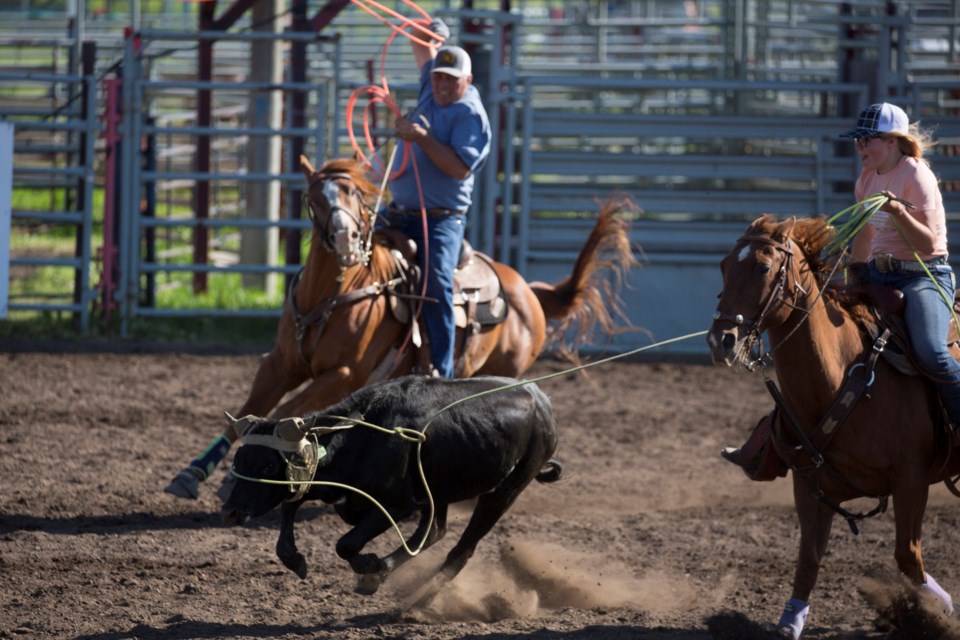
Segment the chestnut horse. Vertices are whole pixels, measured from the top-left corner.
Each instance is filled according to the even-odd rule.
[[[875,339],[875,324],[868,308],[825,286],[837,264],[820,256],[836,234],[821,218],[778,221],[771,216],[761,216],[748,229],[721,263],[723,288],[707,339],[715,365],[742,366],[752,370],[758,362],[751,353],[762,348],[761,334],[766,333],[780,391],[773,385],[780,415],[774,426],[773,445],[792,471],[794,502],[800,525],[800,545],[791,594],[777,628],[784,636],[798,639],[809,611],[808,603],[826,550],[835,513],[845,516],[856,534],[855,516],[844,510],[840,503],[859,497],[878,498],[881,511],[888,495],[893,497],[896,533],[894,556],[900,571],[914,584],[936,596],[952,611],[951,597],[924,570],[921,554],[921,528],[930,485],[956,474],[960,456],[950,457],[950,442],[942,429],[931,386],[925,378],[903,374],[881,358],[870,358],[872,350],[884,348]],[[859,394],[849,391],[865,384],[869,393]]]
[[[300,416],[329,406],[369,383],[413,372],[416,356],[406,347],[409,327],[391,314],[388,286],[398,276],[396,258],[379,234],[374,236],[371,203],[379,193],[355,159],[333,159],[316,171],[306,158],[301,157],[301,168],[309,184],[308,198],[313,222],[310,251],[304,267],[291,291],[279,322],[274,348],[260,363],[247,399],[237,415],[268,416],[289,391],[298,390],[272,413],[274,418]],[[503,322],[483,326],[471,336],[461,357],[459,351],[464,342],[459,328],[457,342],[458,376],[491,375],[517,378],[534,363],[551,337],[561,339],[573,330],[573,350],[598,327],[607,334],[622,330],[614,320],[620,314],[620,301],[606,279],[598,277],[612,270],[619,280],[636,262],[629,240],[627,222],[620,215],[634,206],[628,197],[618,197],[604,202],[594,227],[581,250],[570,277],[555,285],[526,282],[512,267],[488,259],[499,278],[508,308]],[[199,483],[205,480],[229,450],[237,435],[230,426],[165,488],[178,497],[197,498]]]

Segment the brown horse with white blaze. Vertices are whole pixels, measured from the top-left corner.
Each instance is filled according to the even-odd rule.
[[[752,354],[766,332],[782,397],[778,401],[780,415],[774,426],[773,446],[792,471],[794,501],[800,524],[800,547],[791,594],[777,627],[783,636],[799,639],[809,611],[808,601],[826,551],[834,515],[840,513],[851,522],[857,518],[842,508],[841,503],[858,497],[893,498],[896,532],[894,555],[900,571],[916,585],[936,596],[952,611],[952,599],[924,569],[921,552],[921,528],[930,485],[956,473],[960,456],[950,457],[950,443],[939,423],[931,386],[924,378],[901,373],[882,358],[870,359],[872,349],[884,347],[875,341],[876,325],[867,307],[825,286],[838,265],[821,255],[835,235],[822,218],[778,221],[772,216],[761,216],[748,229],[721,263],[723,288],[707,339],[714,364],[752,368],[758,363]],[[869,392],[857,396],[853,404],[839,398],[860,383],[856,378],[873,369],[865,383]]]
[[[333,159],[316,169],[301,156],[301,168],[309,184],[308,198],[313,222],[310,251],[305,264],[287,298],[272,351],[262,359],[248,396],[237,415],[295,417],[330,406],[369,383],[407,374],[415,370],[415,355],[408,346],[409,325],[397,319],[390,309],[389,297],[398,278],[398,262],[386,239],[373,228],[374,213],[370,204],[377,196],[377,187],[369,181],[362,166],[353,159]],[[508,311],[500,323],[483,325],[465,340],[462,329],[457,329],[457,377],[484,375],[519,377],[534,363],[551,337],[563,338],[574,327],[574,345],[588,338],[597,327],[607,334],[623,330],[616,324],[621,302],[604,277],[611,272],[619,279],[636,263],[623,214],[634,208],[628,197],[616,197],[604,202],[594,227],[581,250],[570,276],[556,285],[526,282],[512,267],[487,259],[499,279]],[[237,435],[229,425],[213,443],[174,478],[166,490],[180,497],[197,498],[199,487],[228,452]],[[288,393],[296,389],[296,393],[277,407]]]

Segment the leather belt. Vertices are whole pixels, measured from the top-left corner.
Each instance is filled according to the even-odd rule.
[[[932,259],[921,264],[915,260],[902,260],[894,258],[889,254],[881,254],[874,257],[871,262],[879,272],[896,272],[900,271],[913,272],[924,272],[924,264],[928,268],[948,264],[946,256],[939,256]]]
[[[401,205],[391,204],[388,208],[388,212],[392,214],[411,216],[418,216],[422,213],[420,208],[408,208]],[[452,215],[462,215],[466,213],[466,209],[461,210],[440,208],[432,208],[426,210],[427,215],[433,217]]]

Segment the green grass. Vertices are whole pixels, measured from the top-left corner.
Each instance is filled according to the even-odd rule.
[[[270,295],[261,290],[246,288],[242,285],[241,275],[236,273],[220,274],[208,274],[208,291],[198,294],[194,293],[192,283],[193,277],[192,273],[178,273],[168,279],[163,289],[157,292],[157,306],[166,309],[280,309],[284,300],[282,278],[276,294]]]

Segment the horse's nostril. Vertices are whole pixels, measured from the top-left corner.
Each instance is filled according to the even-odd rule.
[[[728,333],[723,336],[721,343],[724,350],[729,351],[735,346],[736,342],[736,337],[732,333]]]

